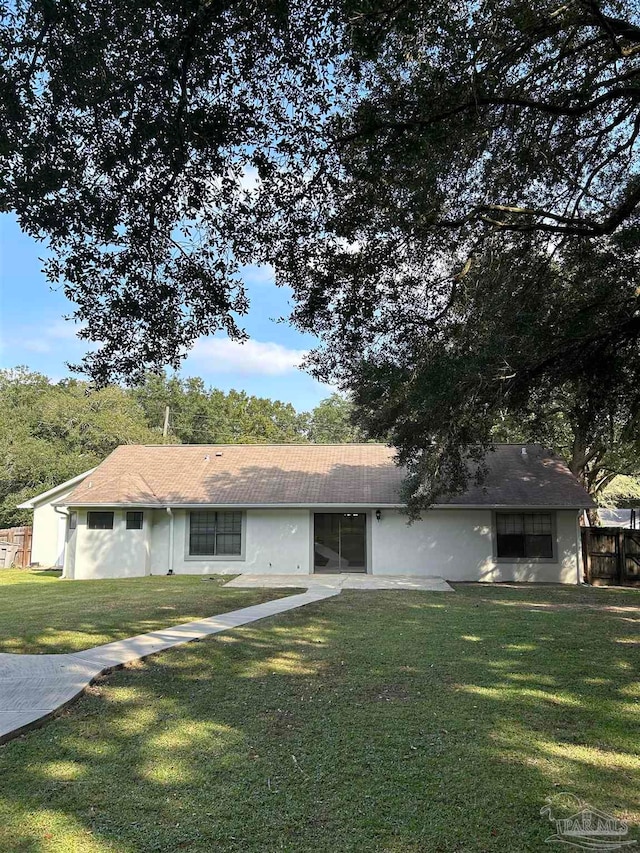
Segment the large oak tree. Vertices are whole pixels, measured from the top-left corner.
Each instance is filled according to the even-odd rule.
[[[461,488],[466,477],[465,453],[480,458],[502,411],[518,415],[541,393],[585,401],[584,458],[591,454],[607,416],[626,435],[637,426],[640,303],[637,279],[640,105],[640,14],[636,0],[422,2],[417,0],[224,2],[26,0],[5,5],[2,30],[3,205],[17,212],[24,229],[52,240],[51,278],[62,278],[90,338],[103,343],[84,365],[100,381],[119,374],[134,379],[146,368],[174,362],[197,335],[220,327],[241,336],[237,320],[246,305],[236,266],[247,260],[272,262],[279,282],[292,285],[296,298],[295,323],[321,334],[326,345],[313,359],[313,370],[353,391],[360,423],[371,434],[392,438],[412,473],[406,494],[415,509],[430,502],[441,488]]]

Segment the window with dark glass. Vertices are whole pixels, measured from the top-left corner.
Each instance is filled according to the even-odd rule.
[[[104,530],[113,529],[114,515],[113,511],[89,511],[87,514],[87,528],[96,530],[100,529]]]
[[[126,513],[126,530],[141,530],[143,527],[143,511],[130,511]]]
[[[75,511],[70,511],[69,516],[69,530],[73,530],[77,528],[77,512]]]
[[[496,518],[497,550],[497,558],[533,558],[552,559],[554,555],[553,540],[552,517],[550,513],[497,513]]]
[[[189,556],[239,556],[241,552],[242,512],[236,511],[194,511],[190,513],[189,550]]]

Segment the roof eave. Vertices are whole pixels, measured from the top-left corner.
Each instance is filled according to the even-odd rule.
[[[48,498],[66,489],[74,486],[96,470],[96,466],[82,473],[38,495],[18,505],[17,508],[22,509],[33,509],[38,505],[47,501]]]
[[[500,509],[523,510],[550,510],[554,511],[565,510],[578,510],[596,508],[596,503],[589,503],[585,501],[584,503],[556,504],[546,503],[541,504],[519,503],[500,504],[496,503],[478,504],[434,504],[432,508],[439,509]]]
[[[162,509],[199,509],[209,507],[225,509],[294,509],[298,508],[311,509],[333,508],[374,509],[403,509],[406,505],[401,503],[367,502],[287,502],[254,503],[240,502],[233,503],[215,502],[184,503],[180,502],[155,503],[145,502],[134,502],[95,501],[87,502],[60,503],[55,506],[85,508],[100,507]],[[547,510],[553,511],[570,510],[580,510],[595,507],[595,504],[533,504],[435,504],[429,509],[446,510]]]
[[[159,504],[144,502],[122,502],[106,501],[102,502],[94,501],[90,502],[61,503],[56,506],[84,508],[99,507],[165,509],[194,509],[212,507],[218,508],[245,509],[294,508],[324,508],[399,509],[405,505],[398,503],[383,503],[349,502],[328,503],[324,502],[298,503],[288,502],[250,503],[244,502],[238,503],[208,502],[190,503],[170,502]]]

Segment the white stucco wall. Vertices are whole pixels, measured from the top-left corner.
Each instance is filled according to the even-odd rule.
[[[395,511],[383,511],[381,522],[373,520],[371,529],[372,573],[391,575],[433,575],[460,581],[509,581],[578,583],[577,559],[581,557],[576,528],[577,510],[556,512],[557,549],[557,561],[551,562],[526,561],[504,562],[495,559],[491,510],[458,509],[436,510],[425,512],[422,519],[409,524],[405,515]]]
[[[245,512],[243,553],[242,558],[193,559],[188,557],[188,510],[174,510],[173,569],[175,573],[194,574],[218,573],[222,574],[255,573],[293,574],[297,573],[308,574],[310,559],[310,532],[309,511],[296,509],[250,510]],[[153,511],[154,524],[151,549],[151,574],[166,573],[169,567],[168,551],[170,519],[166,511]]]
[[[66,519],[54,510],[54,504],[63,503],[71,488],[66,491],[57,494],[51,500],[40,504],[34,508],[33,521],[33,531],[31,561],[45,567],[54,566],[61,563],[61,559],[64,549],[64,543],[66,532]]]
[[[114,530],[87,530],[85,510],[79,510],[74,555],[66,559],[74,578],[124,577],[166,573],[171,566],[176,574],[240,573],[307,574],[311,571],[311,536],[312,513],[306,509],[250,510],[245,513],[243,554],[241,559],[188,559],[188,510],[173,510],[173,562],[169,559],[170,517],[165,510],[146,510],[143,531],[126,531],[124,511],[115,510]],[[556,512],[557,560],[553,562],[520,561],[504,562],[495,560],[491,510],[429,510],[422,519],[408,526],[406,516],[395,510],[383,510],[380,522],[371,510],[367,514],[369,573],[385,575],[416,575],[437,576],[456,581],[524,581],[578,583],[579,542],[576,527],[577,511]]]
[[[87,510],[79,510],[75,536],[69,539],[67,551],[67,568],[65,576],[76,579],[89,579],[144,576],[149,573],[150,561],[151,511],[144,512],[143,530],[126,530],[126,511],[114,509],[114,525],[112,530],[95,530],[87,528]],[[75,546],[73,558],[68,553],[75,538]],[[104,511],[111,511],[106,506]]]
[[[76,549],[77,541],[77,526],[73,529],[69,528],[67,522],[67,533],[64,560],[63,577],[68,578],[74,578],[75,572]]]

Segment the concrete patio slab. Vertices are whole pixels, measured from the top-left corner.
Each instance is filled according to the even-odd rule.
[[[363,573],[342,573],[338,574],[242,574],[228,582],[225,586],[237,588],[273,588],[306,587],[310,589],[340,589],[386,590],[390,589],[447,592],[454,592],[453,588],[441,577],[429,577],[372,575]]]
[[[162,630],[136,636],[75,653],[47,655],[0,654],[0,745],[41,724],[77,698],[96,677],[125,664],[178,645],[228,630],[340,594],[340,588],[317,588],[301,593]]]

